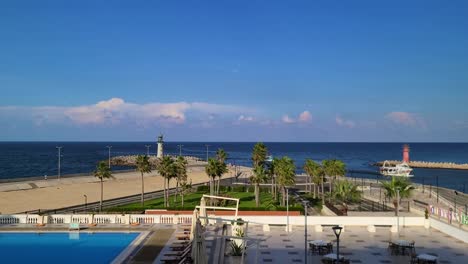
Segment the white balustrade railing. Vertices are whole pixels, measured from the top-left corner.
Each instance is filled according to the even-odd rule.
[[[71,219],[71,223],[88,224],[92,222],[92,215],[72,215]]]
[[[137,224],[135,223],[142,224],[158,224],[160,223],[159,218],[161,218],[157,215],[147,215],[141,214],[143,215],[131,215],[130,218],[130,224]]]

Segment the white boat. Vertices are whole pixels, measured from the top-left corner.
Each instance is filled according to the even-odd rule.
[[[390,176],[409,177],[414,177],[411,173],[413,169],[406,163],[405,162],[391,166],[389,162],[387,161],[386,160],[380,169],[380,173],[385,176]]]
[[[266,156],[265,162],[272,162],[273,160],[273,156],[271,155],[267,155],[269,156]]]

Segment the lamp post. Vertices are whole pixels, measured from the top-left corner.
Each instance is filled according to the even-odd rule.
[[[287,224],[286,229],[289,234],[289,190],[290,189],[286,188],[286,205],[287,209],[286,207],[287,211]]]
[[[206,144],[205,147],[206,145],[206,160],[208,163],[209,153],[209,146],[211,146]]]
[[[58,177],[58,180],[60,180],[61,174],[61,149],[64,147],[60,146],[55,147],[57,148],[58,152],[58,175],[57,173]]]
[[[304,256],[305,262],[303,263],[307,264],[308,263],[307,258],[307,223],[308,207],[308,203],[305,199],[303,202],[304,210],[305,231],[304,236]]]
[[[426,192],[425,191],[425,179],[423,175],[422,182],[423,192],[422,193]]]
[[[396,208],[397,222],[397,233],[399,237],[399,201],[400,203],[399,198],[400,189],[398,188],[396,189],[397,193],[397,204]]]
[[[182,156],[182,149],[183,145],[178,145],[179,149],[179,156]]]
[[[335,226],[332,228],[335,235],[337,239],[337,253],[336,262],[339,263],[339,257],[340,259],[339,252],[339,240],[342,229],[343,228],[339,226]]]
[[[108,167],[111,168],[111,150],[112,146],[106,146],[107,149],[108,147]]]
[[[83,195],[85,200],[85,213],[87,210],[87,195]]]
[[[147,149],[147,154],[145,155],[149,156],[149,150],[151,146],[152,145],[145,145],[145,146]]]
[[[437,191],[437,203],[439,203],[439,179],[438,175],[436,175],[436,179]]]

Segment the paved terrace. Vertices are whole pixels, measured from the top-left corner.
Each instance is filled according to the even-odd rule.
[[[410,256],[392,256],[387,249],[389,241],[400,239],[411,241],[414,240],[417,254],[426,253],[433,253],[438,255],[439,259],[438,263],[468,263],[468,244],[454,238],[434,229],[426,229],[423,227],[409,227],[401,228],[399,237],[396,233],[390,233],[389,228],[377,227],[375,233],[368,232],[365,226],[353,226],[345,228],[340,237],[340,254],[351,260],[351,263],[410,263]],[[250,247],[247,252],[247,263],[304,263],[304,226],[294,226],[292,232],[287,233],[284,227],[271,227],[269,232],[264,232],[262,226],[258,225],[249,226],[249,237],[267,240],[260,243],[257,256],[255,246]],[[324,227],[323,232],[315,232],[314,228],[308,227],[308,240],[318,240],[333,241],[333,249],[336,254],[336,238],[331,227]],[[321,256],[308,254],[308,263],[320,263]]]

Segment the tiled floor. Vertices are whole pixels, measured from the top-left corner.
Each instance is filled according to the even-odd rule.
[[[365,227],[347,227],[340,237],[340,254],[351,260],[351,263],[410,263],[410,256],[393,256],[387,251],[388,241],[397,239],[414,240],[417,254],[424,253],[434,253],[438,255],[439,259],[438,263],[468,263],[468,245],[460,241],[446,235],[434,229],[426,229],[422,227],[409,227],[401,229],[399,239],[398,235],[390,232],[389,228],[377,228],[377,233],[369,233]],[[304,227],[295,226],[289,234],[286,232],[284,227],[271,227],[271,232],[262,232],[262,226],[249,226],[248,236],[253,238],[264,239],[258,246],[250,244],[247,253],[247,263],[304,263]],[[332,229],[329,227],[324,229],[322,233],[315,232],[313,228],[308,228],[308,240],[322,239],[328,241],[335,241],[336,239]],[[321,256],[313,255],[308,254],[308,263],[320,263]],[[336,245],[334,242],[334,249],[336,253]]]

